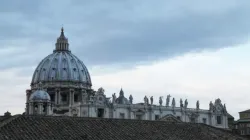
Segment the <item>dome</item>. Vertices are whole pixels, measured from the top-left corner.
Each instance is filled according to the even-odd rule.
[[[44,58],[38,65],[33,75],[31,85],[35,85],[39,83],[40,82],[42,82],[46,84],[54,82],[68,82],[76,84],[76,83],[79,84],[84,87],[89,88],[92,86],[91,79],[88,71],[86,67],[81,60],[76,57],[69,49],[68,39],[64,36],[64,32],[62,27],[61,36],[57,39],[56,48],[53,52],[53,53]]]
[[[130,104],[129,100],[124,96],[124,93],[122,89],[120,91],[120,95],[119,96],[116,100],[116,103],[121,104]]]
[[[31,101],[36,101],[41,100],[46,101],[50,101],[50,97],[48,93],[46,91],[42,90],[38,89],[40,90],[37,90],[31,94],[30,98],[28,99]]]

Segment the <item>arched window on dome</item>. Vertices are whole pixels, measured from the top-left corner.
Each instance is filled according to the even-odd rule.
[[[39,70],[38,69],[35,71],[35,75],[34,80],[37,81],[38,79],[39,74]]]
[[[63,59],[62,66],[63,70],[62,71],[62,79],[65,79],[63,80],[67,79],[67,63],[66,59]]]
[[[74,80],[78,80],[78,73],[76,68],[73,68],[73,76]]]
[[[73,79],[75,80],[79,80],[79,75],[76,63],[74,59],[71,60],[73,71]]]
[[[40,80],[43,80],[41,81],[45,80],[46,74],[46,70],[47,69],[43,68],[40,76]]]
[[[56,76],[57,69],[58,61],[57,59],[56,59],[54,59],[52,64],[50,77],[51,79],[52,80],[58,78]],[[54,79],[52,79],[52,78],[53,78]]]
[[[50,61],[48,58],[42,67],[40,71],[41,75],[40,76],[40,80],[45,80],[46,74],[47,73],[46,69],[48,66]]]

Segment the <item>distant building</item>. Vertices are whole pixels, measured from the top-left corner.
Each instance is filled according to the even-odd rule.
[[[240,116],[239,121],[238,119],[235,123],[235,128],[238,134],[239,133],[241,135],[245,135],[250,136],[250,109],[240,112],[239,113],[239,118]]]
[[[149,120],[168,119],[169,116],[173,116],[181,122],[201,123],[220,128],[228,128],[228,113],[225,104],[223,105],[220,99],[216,99],[213,103],[212,100],[208,105],[208,109],[200,109],[200,104],[198,100],[196,103],[196,108],[189,108],[187,98],[184,102],[181,98],[177,103],[176,99],[168,95],[165,102],[163,101],[163,97],[157,98],[144,96],[144,103],[133,103],[133,96],[131,95],[126,99],[123,89],[120,90],[119,95],[113,94],[112,97],[106,97],[104,88],[100,88],[96,91],[92,89],[92,83],[90,75],[87,68],[80,59],[70,52],[68,40],[64,35],[64,31],[62,28],[60,37],[57,40],[54,51],[43,59],[38,65],[34,72],[31,83],[31,89],[26,90],[26,109],[25,113],[28,115],[40,115],[63,116],[93,117],[106,118],[134,119],[143,120]]]

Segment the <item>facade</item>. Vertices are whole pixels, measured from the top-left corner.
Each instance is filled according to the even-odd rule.
[[[196,103],[196,108],[189,108],[187,99],[183,102],[181,98],[178,106],[175,99],[168,95],[164,104],[163,97],[159,97],[159,105],[154,104],[154,97],[144,97],[144,103],[133,103],[133,96],[131,95],[126,99],[123,89],[121,89],[118,96],[114,93],[111,97],[106,97],[104,88],[100,88],[96,91],[92,89],[92,84],[90,75],[86,67],[81,60],[76,57],[69,49],[68,39],[64,35],[64,31],[62,28],[61,34],[56,43],[56,48],[53,53],[44,58],[38,65],[33,75],[30,89],[26,90],[26,114],[31,115],[38,114],[42,115],[63,116],[93,117],[108,118],[132,119],[147,120],[155,120],[167,118],[170,115],[183,122],[202,123],[220,128],[228,128],[228,118],[226,106],[222,104],[221,99],[216,99],[213,104],[212,101],[208,104],[209,109],[200,109],[198,100]]]
[[[240,116],[239,121],[238,119],[235,123],[235,130],[238,134],[243,135],[250,136],[250,109],[240,112],[239,113],[239,118]]]

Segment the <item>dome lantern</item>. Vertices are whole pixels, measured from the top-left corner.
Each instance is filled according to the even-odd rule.
[[[64,33],[64,29],[62,26],[61,31],[61,33],[59,37],[57,39],[56,45],[55,43],[56,49],[53,51],[69,51],[69,45],[68,40],[65,36]]]

